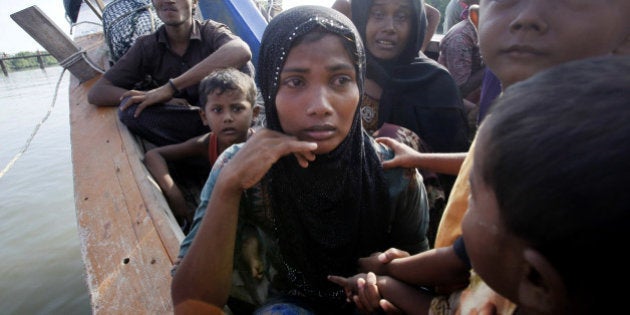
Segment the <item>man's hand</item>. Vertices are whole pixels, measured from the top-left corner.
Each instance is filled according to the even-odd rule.
[[[124,98],[129,98],[126,102],[122,103],[120,109],[123,111],[134,104],[140,103],[139,104],[134,113],[134,117],[138,117],[144,109],[150,106],[160,103],[164,103],[172,99],[173,93],[174,92],[171,87],[167,84],[157,88],[147,91],[130,90],[124,93],[121,97],[121,103]]]

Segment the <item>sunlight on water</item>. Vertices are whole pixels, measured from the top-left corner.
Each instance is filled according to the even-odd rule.
[[[85,272],[81,258],[74,207],[68,109],[68,88],[70,73],[65,72],[60,86],[55,105],[47,121],[41,125],[27,150],[0,179],[0,247],[4,256],[0,263],[0,304],[3,308],[2,314],[87,314],[91,312],[85,279]],[[0,171],[4,168],[23,148],[36,127],[50,110],[57,83],[62,72],[61,67],[49,67],[43,71],[39,69],[8,73],[9,77],[3,77],[0,81]]]

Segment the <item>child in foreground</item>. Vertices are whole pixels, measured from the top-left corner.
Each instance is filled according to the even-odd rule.
[[[361,274],[347,279],[334,276],[329,278],[344,287],[349,298],[366,311],[371,311],[381,308],[392,311],[394,305],[407,314],[444,314],[486,312],[493,314],[614,314],[623,312],[624,290],[607,290],[612,279],[621,283],[630,280],[630,273],[618,250],[624,247],[627,232],[630,228],[630,196],[626,193],[630,169],[630,78],[630,57],[608,56],[569,62],[542,72],[525,81],[511,85],[496,101],[491,112],[480,128],[470,179],[471,191],[469,208],[462,222],[463,237],[456,242],[458,249],[451,251],[440,248],[405,258],[398,258],[382,266],[381,274],[386,273],[394,277]],[[427,307],[433,297],[406,283],[416,283],[423,273],[434,275],[461,274],[465,271],[468,257],[474,271],[484,282],[472,282],[468,290],[432,300],[430,311]],[[480,305],[478,295],[485,284],[514,304],[498,304],[499,299]],[[450,280],[446,275],[442,280],[425,276],[423,284],[441,285]]]
[[[188,205],[182,192],[169,172],[168,163],[179,160],[196,157],[202,157],[208,160],[211,168],[221,153],[232,144],[244,142],[254,131],[251,127],[254,120],[257,116],[260,108],[255,106],[256,92],[256,86],[252,77],[234,68],[218,69],[202,80],[199,87],[200,93],[200,102],[203,106],[200,111],[201,120],[211,131],[203,135],[195,137],[181,143],[157,147],[150,150],[145,154],[144,162],[147,168],[162,190],[178,222],[186,231],[192,223],[193,213]]]

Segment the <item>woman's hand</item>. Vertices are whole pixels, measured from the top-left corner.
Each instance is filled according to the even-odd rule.
[[[282,157],[289,154],[293,154],[296,158],[299,164],[304,168],[308,167],[308,163],[315,160],[315,154],[312,152],[317,149],[317,143],[297,140],[297,138],[275,131],[263,128],[258,131],[249,139],[244,144],[234,157],[225,165],[221,172],[220,176],[228,176],[235,184],[235,188],[241,190],[247,189],[258,183],[271,167],[275,163]]]

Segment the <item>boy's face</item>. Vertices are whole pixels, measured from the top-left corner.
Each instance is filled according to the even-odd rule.
[[[216,92],[209,94],[203,111],[201,115],[204,123],[208,125],[212,131],[216,134],[220,145],[227,146],[236,143],[244,142],[247,138],[248,131],[257,112],[253,110],[252,105],[247,100],[241,91],[233,90],[227,90],[220,94]]]
[[[480,49],[485,62],[501,81],[504,88],[512,84],[525,79],[542,70],[568,61],[612,53],[628,45],[630,40],[630,1],[625,0],[482,0],[480,6],[480,19],[478,28]]]
[[[478,136],[473,165],[470,175],[470,191],[468,208],[462,221],[462,233],[469,258],[475,271],[493,290],[514,302],[518,301],[518,291],[519,276],[523,274],[525,266],[522,259],[523,243],[506,229],[500,218],[500,211],[494,190],[484,183],[480,173],[484,164],[477,161],[483,161],[483,129]]]
[[[395,58],[400,55],[407,45],[410,35],[413,18],[410,14],[412,12],[410,0],[374,0],[369,15],[366,26],[366,47],[375,57],[386,60]]]
[[[319,40],[302,42],[291,49],[280,74],[279,87],[276,97],[276,104],[279,122],[285,133],[294,136],[303,141],[316,142],[318,146],[314,154],[322,154],[330,152],[339,146],[349,133],[355,116],[360,96],[354,64],[338,35],[326,34]]]

